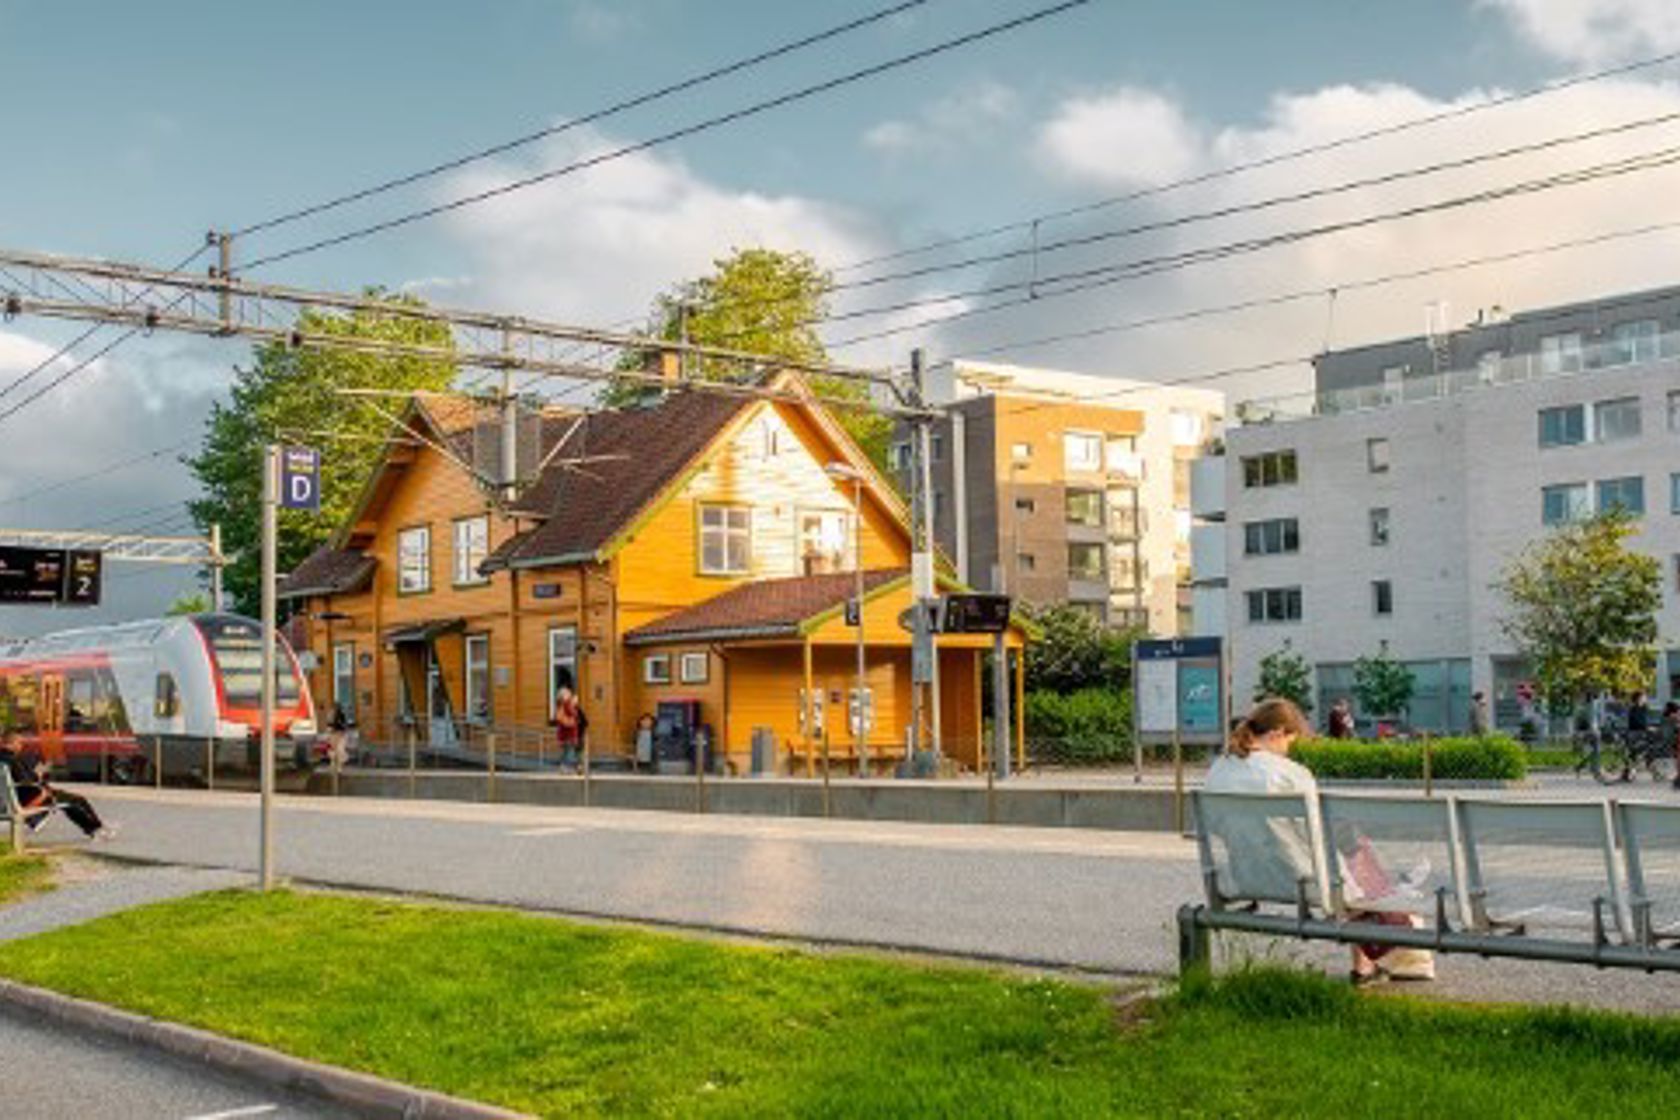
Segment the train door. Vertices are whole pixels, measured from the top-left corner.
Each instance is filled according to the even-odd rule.
[[[63,676],[57,673],[45,673],[41,679],[38,725],[41,753],[44,760],[53,765],[62,766],[66,761],[64,738],[64,718],[65,684]]]

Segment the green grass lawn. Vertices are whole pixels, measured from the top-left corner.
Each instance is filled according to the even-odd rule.
[[[1250,972],[1155,1003],[1118,1010],[1110,990],[983,971],[754,947],[506,914],[312,895],[225,892],[132,911],[6,946],[0,974],[271,1045],[287,1051],[548,1115],[893,1116],[1619,1116],[1669,1116],[1680,1097],[1680,1023],[1577,1013],[1439,1007],[1362,995],[1316,976]]]
[[[45,857],[26,854],[14,855],[9,843],[0,842],[0,906],[22,897],[51,888],[51,868]]]

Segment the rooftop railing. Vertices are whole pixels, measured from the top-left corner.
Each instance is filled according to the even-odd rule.
[[[1239,424],[1271,423],[1381,409],[1413,402],[1445,398],[1508,385],[1620,369],[1680,358],[1680,331],[1628,339],[1610,339],[1552,351],[1524,353],[1485,360],[1474,367],[1406,377],[1388,383],[1266,397],[1239,403],[1233,413]]]

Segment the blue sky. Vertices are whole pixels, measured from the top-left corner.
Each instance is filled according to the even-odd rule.
[[[1437,0],[1349,3],[1097,0],[1087,7],[921,65],[421,226],[278,265],[256,278],[327,288],[408,287],[434,300],[590,323],[622,322],[734,244],[809,248],[830,265],[1113,195],[1680,46],[1680,18],[1664,0]],[[0,91],[9,110],[0,145],[0,246],[172,264],[212,226],[238,225],[552,123],[881,6],[859,2],[513,0],[235,5],[182,0],[151,5],[0,0]],[[856,360],[898,361],[914,343],[943,358],[1139,315],[1161,314],[1592,233],[1663,218],[1664,179],[1653,176],[1196,269],[950,326],[935,325],[844,354]],[[192,437],[246,346],[156,337],[127,345],[38,406],[0,424],[0,524],[85,525],[188,495],[191,486],[172,456],[40,498],[35,491],[112,461]],[[1040,0],[935,0],[911,14],[663,103],[237,248],[240,259],[625,143],[1036,8]],[[1680,105],[1672,66],[1435,129],[1053,225],[1069,235],[1193,211],[1662,112]],[[1661,263],[1677,245],[1646,241],[1553,262],[1450,277],[1337,303],[1331,341],[1343,344],[1418,330],[1424,303],[1516,306],[1674,280]],[[1102,374],[1170,379],[1317,348],[1331,329],[1326,306],[1312,306],[1011,351],[1009,359]],[[1656,145],[1644,134],[1629,149],[1600,146],[1139,242],[1133,252],[1181,247],[1344,216]],[[0,386],[69,335],[64,326],[25,320],[0,326]],[[155,611],[184,580],[171,572],[118,581],[109,615]],[[884,287],[883,295],[926,297],[1019,275],[1005,266]],[[1300,388],[1300,371],[1214,383],[1237,397]],[[0,607],[0,632],[40,629],[43,616]],[[1110,248],[1063,258],[1073,268],[1115,257]],[[916,315],[873,322],[913,327]]]

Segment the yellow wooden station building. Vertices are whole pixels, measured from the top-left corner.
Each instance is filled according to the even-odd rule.
[[[665,700],[694,700],[714,742],[735,769],[746,769],[754,741],[773,740],[776,770],[806,772],[827,738],[832,759],[852,759],[848,709],[855,684],[857,631],[844,617],[862,563],[867,679],[874,719],[865,747],[873,763],[902,757],[911,715],[910,638],[898,620],[910,605],[910,529],[904,503],[827,411],[790,375],[779,377],[777,400],[674,388],[646,406],[595,412],[545,411],[540,420],[540,472],[510,499],[492,492],[469,469],[474,434],[470,416],[415,398],[389,441],[349,523],[281,583],[301,646],[314,652],[311,685],[324,720],[336,704],[358,724],[364,742],[465,742],[493,730],[511,747],[546,735],[560,686],[574,687],[588,716],[594,755],[633,753],[638,721]],[[982,761],[981,671],[989,635],[943,635],[938,639],[939,727],[944,755],[971,769]],[[1018,628],[1005,636],[1012,651],[1024,640]]]

